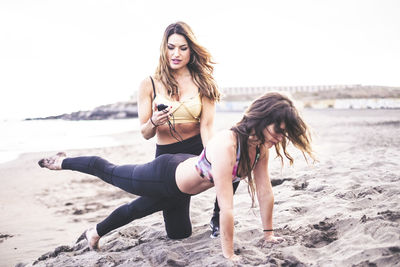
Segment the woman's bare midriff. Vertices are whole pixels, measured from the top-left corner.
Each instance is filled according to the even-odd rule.
[[[176,134],[173,130],[172,132],[178,139],[182,138],[182,140],[185,140],[197,135],[200,134],[200,124],[196,122],[192,122],[194,123],[189,123],[175,124],[175,130],[176,130],[178,134]],[[157,129],[157,144],[161,145],[165,145],[174,143],[178,142],[178,140],[171,136],[171,134],[170,129],[168,124],[163,124],[165,125],[158,126]]]
[[[176,182],[178,187],[181,192],[194,195],[204,191],[214,186],[214,184],[199,175],[195,167],[195,164],[199,157],[192,157],[179,164],[176,170]]]

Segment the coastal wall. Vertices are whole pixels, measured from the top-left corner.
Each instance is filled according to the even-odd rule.
[[[357,98],[355,99],[331,99],[308,101],[303,102],[305,108],[316,108],[314,109],[323,108],[346,109],[400,109],[400,98]]]
[[[288,86],[270,86],[248,87],[228,87],[221,89],[227,96],[240,95],[258,95],[270,91],[284,91],[293,93],[296,92],[315,92],[331,90],[342,90],[358,88],[364,87],[360,84],[354,84],[350,85],[310,85]],[[375,87],[373,86],[364,86],[367,87]]]
[[[313,100],[309,100],[297,101],[296,105],[302,108],[323,109],[331,108],[336,109],[400,109],[400,98],[357,98],[355,99],[331,99]],[[230,111],[228,112],[236,111],[240,112],[245,110],[251,103],[251,101],[223,101],[217,104],[217,111]]]
[[[324,108],[345,109],[386,109],[384,108],[396,109],[400,108],[400,87],[395,87],[355,84],[353,85],[321,85],[299,86],[272,86],[250,87],[231,87],[223,88],[222,91],[224,96],[222,101],[217,105],[217,110],[222,111],[242,111],[250,104],[253,99],[265,93],[275,91],[286,93],[292,97],[299,107],[320,109]]]

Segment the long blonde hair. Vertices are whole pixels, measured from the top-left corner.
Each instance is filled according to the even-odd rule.
[[[220,101],[220,94],[215,81],[212,75],[214,68],[212,64],[216,64],[211,60],[211,55],[206,48],[199,45],[191,28],[185,22],[177,22],[172,24],[171,24],[166,28],[160,48],[160,55],[159,62],[155,74],[155,78],[160,81],[161,81],[170,96],[178,95],[179,93],[178,84],[173,75],[169,63],[167,54],[168,44],[168,38],[173,34],[178,34],[183,36],[186,40],[190,49],[190,60],[187,66],[194,81],[199,88],[201,97],[205,96],[214,101]]]
[[[278,132],[282,122],[285,123],[284,138],[274,146],[278,157],[280,157],[283,165],[283,158],[281,150],[290,163],[293,164],[293,159],[286,149],[288,143],[292,142],[295,147],[301,150],[307,161],[306,153],[311,159],[315,160],[311,144],[311,136],[309,128],[299,114],[292,101],[286,96],[279,93],[272,92],[264,95],[256,99],[249,107],[246,111],[243,117],[231,130],[237,135],[240,146],[240,159],[238,169],[239,176],[247,176],[248,180],[248,190],[251,196],[253,205],[254,205],[255,186],[252,176],[251,164],[249,154],[248,138],[253,134],[262,143],[266,142],[263,131],[267,126],[273,124]]]

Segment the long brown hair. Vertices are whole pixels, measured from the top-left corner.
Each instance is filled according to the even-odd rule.
[[[160,81],[161,81],[170,96],[178,95],[179,93],[178,84],[173,75],[170,66],[167,55],[168,43],[168,38],[173,34],[178,34],[183,36],[186,40],[190,49],[190,60],[187,66],[194,81],[199,88],[201,97],[205,96],[214,101],[220,101],[220,94],[215,81],[212,75],[214,68],[212,64],[216,64],[211,60],[211,55],[206,48],[199,45],[191,28],[185,22],[177,22],[172,24],[171,24],[166,28],[160,48],[160,54],[159,63],[155,73],[155,78]]]
[[[240,146],[240,159],[238,169],[240,176],[248,176],[248,189],[252,199],[252,203],[254,204],[255,185],[252,176],[251,164],[250,162],[248,140],[250,135],[254,135],[261,143],[265,142],[263,131],[267,126],[273,124],[275,128],[279,131],[281,123],[285,123],[284,138],[274,146],[278,157],[280,157],[283,165],[283,158],[281,150],[292,166],[293,159],[286,149],[289,142],[292,142],[295,147],[301,150],[307,161],[306,153],[311,159],[315,160],[311,146],[311,136],[309,128],[299,114],[292,101],[286,96],[280,93],[270,92],[256,99],[249,107],[246,111],[243,117],[231,130],[237,135]]]

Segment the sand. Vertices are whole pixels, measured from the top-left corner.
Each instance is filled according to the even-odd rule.
[[[400,264],[400,152],[400,110],[303,110],[304,116],[314,130],[315,135],[314,142],[319,162],[307,165],[300,154],[291,149],[295,158],[295,166],[281,168],[279,160],[272,160],[270,166],[275,198],[274,219],[276,234],[286,238],[283,243],[262,247],[262,228],[260,222],[258,208],[250,209],[251,203],[246,184],[242,182],[234,198],[235,206],[235,250],[242,258],[236,266],[395,266]],[[39,266],[234,266],[222,257],[219,239],[210,239],[209,222],[216,193],[213,188],[192,198],[191,215],[193,226],[193,236],[183,240],[171,240],[166,237],[161,213],[157,213],[129,224],[102,237],[100,252],[89,251],[85,241],[75,244],[75,240],[84,230],[102,219],[118,206],[133,200],[135,196],[123,192],[91,176],[68,171],[54,172],[39,168],[35,162],[50,152],[25,154],[15,161],[0,165],[2,184],[0,191],[1,204],[0,239],[0,266],[30,265]],[[154,155],[154,142],[143,140],[137,131],[114,136],[125,142],[124,146],[104,148],[66,151],[70,156],[85,155],[99,155],[119,164],[149,161]],[[241,114],[218,113],[215,127],[224,128],[233,123]]]

